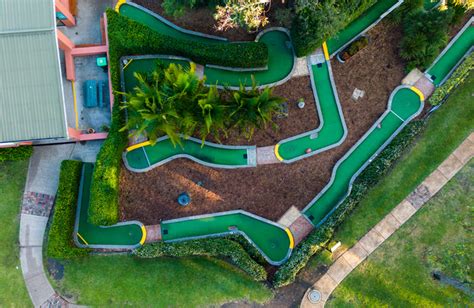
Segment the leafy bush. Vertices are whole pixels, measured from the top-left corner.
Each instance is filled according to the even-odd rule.
[[[122,153],[127,145],[128,140],[126,132],[120,130],[124,125],[124,118],[117,102],[112,109],[112,121],[108,136],[104,142],[97,156],[92,182],[91,189],[89,212],[89,220],[92,224],[99,225],[111,225],[117,223],[119,218],[119,178],[120,174]]]
[[[7,161],[16,161],[29,159],[32,154],[33,150],[33,146],[21,146],[17,147],[5,148],[0,148],[0,162]]]
[[[73,235],[76,213],[78,194],[80,183],[82,165],[81,161],[66,160],[61,163],[59,183],[54,209],[51,227],[50,226],[47,244],[47,254],[49,257],[63,259],[87,255],[89,250],[76,247],[73,241]]]
[[[437,105],[444,101],[453,90],[458,86],[463,83],[466,78],[474,68],[474,52],[466,58],[446,81],[442,86],[437,88],[428,100],[431,105]]]
[[[297,56],[300,57],[305,56],[313,52],[316,48],[320,47],[323,42],[329,38],[334,36],[347,25],[358,17],[366,10],[376,2],[376,0],[346,0],[342,1],[334,0],[309,1],[305,0],[295,0],[295,11],[296,15],[291,30],[292,40],[294,44]]]
[[[165,13],[174,17],[182,17],[187,9],[191,9],[195,7],[196,5],[196,0],[164,0],[162,3],[162,8],[164,9]]]
[[[390,166],[402,155],[405,150],[413,141],[424,126],[424,121],[419,120],[409,123],[392,141],[354,181],[350,195],[346,198],[328,219],[319,227],[315,229],[296,247],[288,261],[279,268],[274,277],[273,283],[275,287],[281,287],[292,283],[298,273],[307,263],[311,257],[319,251],[331,238],[336,228],[350,213],[359,203],[362,198],[367,192],[373,186],[390,170]]]
[[[213,257],[221,257],[230,259],[232,263],[244,271],[256,281],[262,281],[266,280],[267,276],[265,269],[251,258],[245,251],[240,244],[231,240],[223,238],[211,238],[207,239],[192,240],[183,242],[167,243],[160,242],[151,244],[144,245],[133,252],[134,255],[141,258],[172,257],[204,256]]]
[[[350,44],[342,53],[342,54],[341,58],[345,61],[367,46],[369,42],[367,37],[366,36],[362,36]]]
[[[258,42],[245,42],[225,43],[219,42],[213,43],[179,39],[159,33],[146,26],[121,15],[110,9],[107,12],[109,39],[114,42],[112,47],[118,51],[121,55],[144,54],[167,54],[189,58],[198,63],[203,64],[211,64],[231,67],[250,68],[267,66],[268,60],[268,48],[264,43]]]
[[[424,0],[404,0],[404,2],[396,9],[393,12],[390,16],[391,20],[397,23],[401,23],[405,17],[409,15],[410,13],[418,11],[422,11],[424,8]]]
[[[421,11],[417,11],[409,14],[402,22],[404,35],[400,44],[400,56],[407,61],[407,70],[409,71],[415,68],[425,69],[429,64],[433,62],[443,47],[447,44],[448,38],[448,27],[452,20],[453,14],[452,10],[431,10],[427,12]]]
[[[265,14],[266,12],[266,2],[259,0],[226,0],[224,5],[217,5],[214,17],[217,21],[217,29],[220,31],[225,31],[231,29],[240,27],[244,28],[248,31],[255,31],[269,23],[268,19]]]

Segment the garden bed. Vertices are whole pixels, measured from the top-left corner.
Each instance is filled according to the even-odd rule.
[[[208,7],[204,7],[187,10],[187,12],[181,17],[175,18],[166,14],[161,6],[163,1],[164,0],[136,0],[133,2],[163,16],[170,21],[183,28],[203,33],[224,37],[233,41],[247,41],[254,40],[257,33],[249,33],[244,29],[232,29],[224,32],[215,30],[216,21],[213,19],[214,10]],[[267,15],[269,19],[269,24],[259,30],[275,26],[282,26],[274,19],[275,12],[280,8],[284,8],[283,4],[276,2],[277,3],[272,3],[271,8]]]
[[[122,168],[120,198],[122,220],[138,219],[145,224],[155,224],[161,220],[236,209],[242,209],[272,220],[277,220],[292,206],[302,209],[326,185],[334,165],[386,109],[389,95],[400,82],[404,75],[402,62],[398,59],[397,48],[399,39],[396,34],[398,29],[387,23],[382,23],[368,33],[373,40],[370,45],[358,54],[357,58],[343,65],[332,61],[337,88],[348,129],[348,137],[342,145],[334,149],[292,164],[280,164],[233,170],[212,169],[184,159],[176,160],[143,174],[133,173]],[[182,191],[188,191],[193,199],[191,205],[183,208],[177,204],[176,199]],[[350,98],[355,87],[365,90],[367,95],[355,102]],[[310,83],[301,78],[290,81],[301,83],[302,92],[295,92],[295,97],[302,97],[304,87],[310,87]],[[301,119],[289,117],[291,121],[301,122]],[[281,94],[275,90],[275,94]]]

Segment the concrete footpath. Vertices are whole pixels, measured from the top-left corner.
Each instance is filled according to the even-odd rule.
[[[474,155],[474,132],[434,171],[406,198],[399,204],[351,248],[345,252],[333,263],[325,274],[313,284],[312,288],[308,289],[303,298],[300,306],[305,308],[308,307],[323,307],[331,294],[344,279],[348,275],[412,216],[445,185]],[[311,297],[314,301],[309,301]]]
[[[27,289],[34,307],[74,307],[55,292],[48,280],[44,271],[42,250],[44,236],[50,213],[53,206],[56,192],[58,186],[60,165],[64,159],[73,159],[93,162],[102,142],[89,142],[84,145],[77,143],[34,147],[34,151],[30,161],[21,210],[19,239],[20,245],[20,258],[22,271]]]

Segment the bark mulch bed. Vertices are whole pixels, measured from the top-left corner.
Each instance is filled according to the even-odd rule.
[[[332,62],[337,87],[348,129],[348,137],[341,146],[312,157],[290,164],[277,164],[244,169],[229,170],[208,168],[185,159],[176,160],[146,173],[139,174],[130,172],[123,168],[121,174],[120,199],[122,219],[127,220],[137,219],[146,224],[154,224],[166,219],[238,209],[242,209],[276,221],[292,206],[302,209],[327,183],[334,165],[368,129],[387,107],[388,97],[404,76],[403,63],[399,60],[397,47],[401,34],[399,27],[383,22],[369,32],[371,44],[344,64]],[[190,192],[192,203],[184,208],[180,207],[175,200],[182,191]],[[366,91],[365,97],[356,102],[350,98],[355,87]],[[301,94],[293,94],[297,97],[305,95],[307,87],[301,87]],[[304,111],[315,112],[305,107]],[[299,79],[306,84],[307,80]]]
[[[269,24],[262,28],[257,32],[253,33],[249,33],[244,29],[240,28],[236,29],[232,29],[224,32],[216,30],[215,26],[216,22],[213,16],[215,12],[214,8],[206,7],[202,7],[189,10],[181,17],[176,18],[165,13],[162,7],[162,0],[134,0],[133,2],[159,14],[175,24],[183,28],[203,33],[224,37],[232,41],[250,41],[255,39],[257,33],[263,29],[275,26],[282,26],[275,20],[274,16],[277,9],[284,8],[283,4],[279,2],[272,3],[270,11],[266,14],[269,19]]]

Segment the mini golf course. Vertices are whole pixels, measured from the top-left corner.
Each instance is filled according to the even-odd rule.
[[[169,242],[177,240],[182,240],[191,239],[235,233],[239,233],[245,236],[265,257],[270,264],[278,265],[284,262],[290,254],[293,247],[293,238],[289,230],[273,222],[251,214],[244,211],[232,211],[215,214],[179,219],[165,221],[161,224],[163,240]]]
[[[84,162],[79,192],[74,234],[74,240],[77,246],[81,247],[98,248],[135,248],[144,243],[146,236],[145,228],[140,222],[136,221],[123,222],[112,226],[96,226],[88,222],[88,214],[90,195],[90,188],[92,184],[93,164]]]
[[[423,107],[423,97],[418,90],[405,87],[397,87],[390,97],[387,111],[382,115],[365,135],[338,161],[332,173],[330,182],[305,209],[303,212],[316,227],[323,222],[327,216],[331,214],[350,192],[351,184],[358,175],[410,120],[420,113]]]
[[[465,56],[471,52],[474,44],[474,17],[472,17],[457,35],[453,38],[449,44],[437,58],[427,71],[426,73],[435,85],[436,86],[440,86],[448,77],[459,64]]]
[[[329,59],[333,51],[346,45],[361,33],[379,20],[401,2],[395,1],[379,1],[375,6],[348,26],[354,29],[342,31],[337,41],[325,43],[320,50],[307,58],[321,126],[316,130],[281,141],[275,147],[275,154],[281,162],[291,162],[335,146],[343,141],[347,132],[332,75]],[[337,208],[349,192],[353,181],[368,164],[375,158],[406,124],[422,111],[424,98],[422,92],[415,87],[399,86],[392,92],[385,112],[368,131],[336,164],[329,183],[308,205],[302,213],[316,228]],[[286,227],[244,211],[232,211],[165,221],[160,223],[163,242],[170,242],[236,233],[242,234],[262,253],[269,263],[278,265],[284,262],[290,255],[295,243],[291,231]],[[153,145],[146,142],[131,146],[124,154],[124,162],[132,171],[143,172],[178,157],[186,157],[208,166],[230,168],[256,166],[255,147],[225,146],[206,142],[201,148],[201,141],[193,138],[184,140],[183,146],[175,148],[166,136]],[[94,226],[87,222],[93,166],[85,163],[80,189],[74,237],[76,244],[82,247],[103,248],[135,248],[146,241],[146,230],[140,222],[127,222],[108,227]],[[472,19],[440,55],[433,65],[425,74],[437,77],[431,80],[440,80],[439,85],[449,76],[453,69],[473,47]],[[223,41],[180,29],[165,20],[134,5],[122,4],[119,9],[120,13],[139,20],[155,30],[172,35],[181,35],[189,39],[207,40],[211,44],[227,44]],[[123,91],[129,90],[134,87],[133,72],[151,70],[156,57],[168,63],[174,62],[189,66],[189,61],[181,58],[157,56],[130,57],[122,72]],[[275,49],[278,54],[284,53],[294,61],[292,47],[287,45],[288,37],[285,31],[276,30],[263,33],[259,38],[263,41],[268,34],[266,43],[281,47]],[[252,72],[241,72],[212,67],[217,75],[213,80],[223,85],[229,85],[248,77]],[[278,82],[290,75],[294,62],[285,68],[286,74],[267,73],[270,79],[263,78],[271,84]],[[269,61],[268,71],[278,68]],[[256,75],[265,72],[260,69],[252,73]],[[129,71],[124,70],[128,65]],[[305,152],[309,148],[311,153]]]

